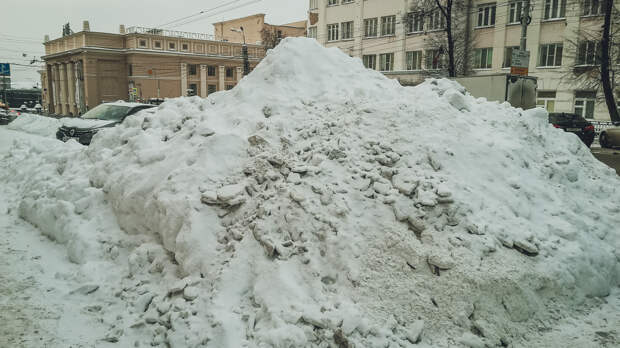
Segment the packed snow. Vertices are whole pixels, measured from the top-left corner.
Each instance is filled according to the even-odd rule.
[[[542,108],[527,111],[469,96],[455,81],[431,79],[416,87],[403,87],[336,49],[322,48],[314,39],[285,39],[233,90],[214,94],[207,98],[177,98],[160,105],[155,113],[142,112],[128,118],[122,125],[97,133],[89,147],[49,140],[39,142],[15,140],[0,163],[0,183],[11,187],[9,203],[19,217],[40,229],[41,233],[65,247],[68,259],[80,267],[71,280],[81,282],[80,296],[96,294],[91,305],[99,305],[93,314],[107,329],[96,341],[130,346],[167,345],[171,347],[443,347],[525,346],[551,339],[548,333],[558,322],[594,307],[611,294],[616,298],[620,279],[620,180],[614,171],[596,160],[576,136],[551,127]],[[39,117],[11,127],[47,136],[43,119]]]

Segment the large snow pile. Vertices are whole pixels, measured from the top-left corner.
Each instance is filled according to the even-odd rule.
[[[595,160],[578,138],[549,126],[544,110],[526,111],[472,97],[458,84],[445,80],[430,80],[414,88],[404,88],[336,49],[324,49],[311,39],[285,39],[232,91],[214,94],[207,99],[181,98],[164,102],[155,114],[139,113],[117,127],[98,133],[88,149],[73,143],[33,148],[17,143],[3,162],[3,183],[15,184],[20,193],[19,215],[59,242],[67,243],[70,258],[90,270],[105,269],[109,263],[123,266],[114,274],[93,271],[89,276],[118,298],[131,303],[126,313],[110,318],[109,341],[190,347],[204,345],[211,347],[370,347],[524,345],[530,337],[553,326],[553,322],[595,296],[605,296],[620,283],[620,182],[614,171]]]
[[[10,123],[7,127],[8,129],[21,131],[42,136],[55,138],[55,135],[63,120],[54,118],[42,116],[34,114],[29,114],[23,113]]]

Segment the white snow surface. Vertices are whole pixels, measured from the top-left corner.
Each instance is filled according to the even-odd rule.
[[[54,138],[58,128],[62,125],[62,121],[58,119],[32,114],[23,113],[10,123],[7,126],[8,129],[22,131],[31,134]]]
[[[323,48],[312,39],[284,39],[235,89],[202,99],[196,97],[167,100],[154,114],[143,113],[127,118],[122,125],[99,132],[87,148],[72,142],[43,143],[15,141],[0,165],[0,183],[11,186],[18,215],[66,247],[68,258],[88,270],[85,282],[96,283],[115,301],[127,301],[128,307],[110,327],[105,340],[123,345],[167,343],[171,347],[372,347],[524,345],[563,317],[571,316],[620,285],[620,180],[614,171],[596,160],[578,138],[549,126],[544,109],[525,111],[470,96],[455,82],[431,79],[416,87],[403,87],[334,48]],[[25,128],[43,128],[35,121]]]

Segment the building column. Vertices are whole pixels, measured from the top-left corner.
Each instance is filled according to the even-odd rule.
[[[207,92],[207,65],[200,65],[200,95],[202,98],[206,98],[208,93]]]
[[[224,91],[225,89],[225,66],[219,66],[219,76],[218,91]]]
[[[239,83],[243,77],[243,67],[236,67],[236,77],[237,83]]]
[[[187,87],[188,83],[187,70],[187,63],[181,63],[181,96],[187,96]]]
[[[67,77],[65,64],[61,63],[59,66],[59,72],[60,94],[60,98],[61,114],[68,115],[68,111],[67,88]]]
[[[58,66],[59,65],[56,64],[52,65],[52,82],[53,94],[53,98],[52,102],[54,106],[54,113],[56,114],[60,114],[62,110],[61,111],[60,102],[60,92],[59,75],[59,71]]]
[[[75,106],[75,77],[74,66],[73,62],[69,62],[66,66],[67,82],[67,87],[68,93],[67,97],[68,105],[68,111],[72,116],[76,116],[77,112]]]

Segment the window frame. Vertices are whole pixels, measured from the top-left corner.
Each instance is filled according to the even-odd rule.
[[[147,48],[148,46],[148,40],[146,39],[138,39],[138,47],[141,48]],[[142,44],[143,43],[145,44]]]
[[[429,18],[427,29],[429,31],[440,31],[445,30],[446,27],[445,18],[439,9],[435,9],[430,12],[428,16]]]
[[[318,0],[309,0],[309,10],[313,10],[318,9]]]
[[[495,3],[487,3],[485,4],[481,4],[477,6],[477,24],[475,28],[485,28],[494,27],[496,22],[496,18],[497,4]]]
[[[339,41],[339,28],[340,24],[338,23],[334,23],[336,24],[327,24],[327,28],[328,38],[327,42],[332,42]]]
[[[364,19],[364,38],[374,38],[378,37],[379,33],[378,26],[378,17],[373,17],[375,18],[368,18]],[[369,28],[373,30],[369,31]],[[374,35],[370,35],[368,34],[373,34],[374,32]]]
[[[173,51],[177,51],[176,46],[176,42],[168,42],[168,50]]]
[[[505,46],[504,49],[504,58],[502,64],[502,68],[511,68],[512,51],[516,49],[517,50],[519,50],[520,46]]]
[[[427,70],[439,70],[443,69],[442,55],[439,49],[429,49],[424,51],[424,69]],[[432,58],[433,56],[432,62],[433,63],[429,64],[430,60],[429,58],[430,58],[429,54],[430,54],[433,53]],[[435,61],[435,54],[434,52],[438,53],[437,54],[437,58]]]
[[[306,37],[310,38],[317,39],[317,27],[315,26],[313,27],[309,27],[308,30],[308,36]]]
[[[368,69],[377,70],[377,55],[375,54],[371,54],[373,55],[364,55],[363,54],[362,59],[364,66]]]
[[[234,79],[235,72],[235,68],[231,67],[226,67],[225,70],[225,78],[230,79]]]
[[[560,20],[566,19],[566,0],[545,0],[543,7],[543,21],[547,21]],[[555,11],[557,13],[552,13]],[[557,5],[557,7],[553,6]]]
[[[555,112],[555,103],[557,96],[557,92],[555,91],[538,91],[536,98],[536,103],[537,107],[541,105],[549,112]],[[550,101],[552,105],[552,110],[549,110],[549,105]],[[545,93],[549,96],[540,96],[544,93]],[[551,93],[553,93],[553,96],[551,97]]]
[[[418,12],[412,12],[408,13],[407,34],[411,34],[424,32],[424,13],[420,11],[416,11]]]
[[[207,68],[207,76],[217,76],[217,70],[216,66],[210,65],[208,65]],[[214,73],[212,74],[211,75],[211,70]]]
[[[603,4],[604,4],[604,0],[583,0],[581,3],[581,16],[583,17],[587,17],[600,16],[604,15]],[[593,9],[596,5],[596,8],[597,12],[594,12]]]
[[[327,2],[327,6],[335,6],[339,5],[339,0],[328,0]]]
[[[483,48],[475,48],[473,51],[474,60],[473,65],[473,69],[482,70],[487,70],[492,69],[493,57],[493,47],[485,47]]]
[[[406,68],[407,71],[422,71],[423,51],[421,50],[417,50],[415,51],[407,51],[405,56]]]
[[[208,84],[207,87],[207,95],[209,95],[213,93],[217,92],[217,85],[215,84]]]
[[[510,1],[508,5],[508,23],[506,24],[520,24],[521,15],[523,10],[524,6],[523,7],[525,1],[521,0],[516,0],[518,1]],[[514,19],[513,17],[514,14]]]
[[[396,16],[394,15],[391,15],[387,16],[382,16],[381,19],[381,35],[382,37],[391,36],[395,36],[396,34]],[[387,29],[392,29],[390,30]]]
[[[563,52],[563,43],[551,43],[549,44],[541,44],[539,47],[537,68],[556,68],[562,66]],[[553,63],[555,65],[549,65],[549,49],[552,45],[554,50],[552,57]],[[543,49],[546,56],[544,65],[542,64],[543,56]],[[559,64],[556,64],[558,59],[559,56]],[[561,49],[558,51],[558,47]]]
[[[353,40],[354,30],[354,21],[346,21],[348,22],[343,22],[341,23],[341,27],[340,40]],[[345,33],[349,34],[349,35],[345,37]],[[345,29],[349,29],[346,32]]]
[[[394,53],[382,53],[380,54],[379,55],[379,71],[385,72],[390,71],[394,71]],[[390,64],[387,67],[386,64]]]

